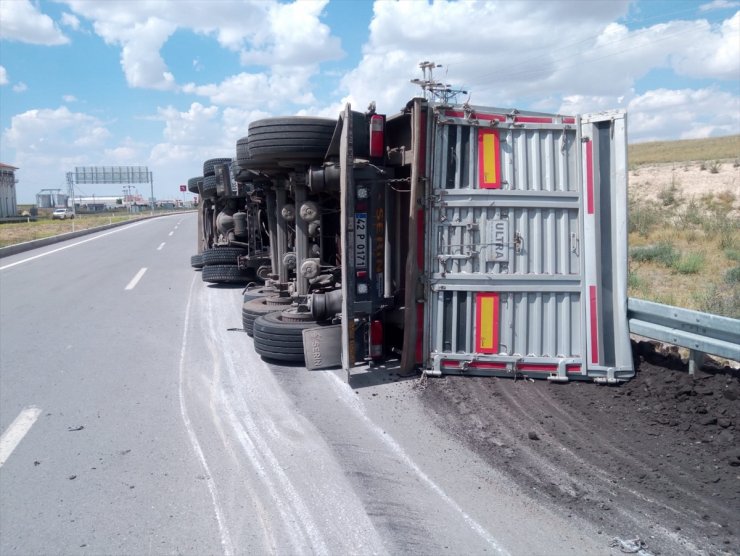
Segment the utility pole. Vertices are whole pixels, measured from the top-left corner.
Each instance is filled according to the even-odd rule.
[[[149,171],[150,191],[151,214],[153,217],[154,213],[154,204],[153,183],[153,172]]]

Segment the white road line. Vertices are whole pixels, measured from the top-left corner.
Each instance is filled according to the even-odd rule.
[[[94,237],[90,238],[68,245],[37,255],[12,263],[4,266],[0,266],[0,270],[4,270],[45,256],[98,239],[122,231],[127,230],[145,223],[147,222],[142,220],[142,222],[131,224],[99,235]]]
[[[158,246],[157,250],[161,251],[165,245],[165,242],[163,242]]]
[[[128,284],[125,288],[125,290],[130,290],[134,289],[143,276],[147,269],[146,267],[142,267],[137,273]]]
[[[211,495],[214,511],[220,534],[224,556],[232,556],[235,551],[221,506],[216,485],[193,426],[188,413],[183,390],[184,374],[188,344],[187,340],[190,323],[190,315],[194,286],[196,282],[196,275],[191,282],[186,305],[179,365],[179,379],[178,392],[181,414],[191,445],[203,468],[207,486]]]
[[[34,406],[29,406],[20,412],[20,413],[3,434],[0,438],[0,468],[5,463],[14,450],[36,421],[42,410]]]
[[[172,231],[167,235],[172,236],[173,236],[174,232],[175,231]]]

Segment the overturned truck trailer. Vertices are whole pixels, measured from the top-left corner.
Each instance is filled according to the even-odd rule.
[[[248,301],[257,351],[267,358],[289,359],[288,351],[314,369],[340,362],[346,370],[399,354],[402,369],[422,368],[429,375],[455,374],[540,377],[560,381],[583,379],[611,382],[627,380],[634,375],[627,320],[627,280],[626,115],[618,111],[579,116],[565,116],[464,105],[453,106],[416,98],[395,116],[356,112],[347,106],[336,122],[313,118],[268,119],[253,123],[246,139],[248,158],[239,162],[251,182],[247,190],[263,192],[267,214],[271,269],[266,297]]]

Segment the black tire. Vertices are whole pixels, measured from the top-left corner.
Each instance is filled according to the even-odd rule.
[[[248,135],[237,140],[236,145],[236,161],[237,165],[241,166],[241,162],[244,161],[249,160],[248,141]]]
[[[284,321],[282,312],[265,314],[259,317],[254,321],[253,330],[254,335],[255,351],[264,358],[273,359],[284,361],[304,362],[303,343],[303,330],[316,327],[318,323],[314,321],[298,322]]]
[[[205,161],[203,165],[203,176],[211,176],[215,175],[215,171],[214,167],[217,165],[227,164],[231,163],[232,159],[228,158],[217,158],[211,159]]]
[[[249,336],[253,336],[253,326],[256,319],[260,316],[274,312],[279,312],[285,309],[285,305],[269,305],[267,297],[262,297],[243,302],[242,310],[242,321],[243,327]]]
[[[208,266],[204,266],[202,272],[202,278],[204,282],[220,284],[243,284],[254,280],[254,274],[248,271],[240,270],[236,265],[212,265]]]
[[[199,269],[203,267],[202,255],[201,254],[191,255],[191,266],[196,269]]]
[[[199,194],[199,185],[201,181],[202,183],[203,177],[195,177],[190,179],[189,178],[187,188],[188,186],[188,191],[195,194]]]
[[[336,120],[311,117],[281,117],[279,118],[269,118],[253,122],[249,125],[248,146],[248,152],[249,158],[256,162],[261,161],[306,161],[323,159],[329,147],[336,125]]]
[[[217,179],[215,175],[207,175],[209,176],[204,176],[202,184],[202,195],[208,197],[216,197],[217,193]]]
[[[204,266],[221,265],[237,265],[237,257],[248,254],[247,250],[242,248],[224,247],[217,247],[204,251],[202,254],[202,261]]]

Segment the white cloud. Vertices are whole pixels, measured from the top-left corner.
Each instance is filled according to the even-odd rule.
[[[725,135],[737,133],[740,128],[740,97],[723,91],[706,88],[704,89],[683,89],[677,90],[661,89],[649,91],[632,99],[628,106],[630,135],[631,141],[643,141],[679,138],[696,138]]]
[[[222,0],[215,4],[201,1],[177,0],[165,0],[158,2],[132,2],[125,0],[110,0],[103,3],[91,3],[84,0],[69,0],[68,4],[75,13],[92,21],[95,32],[109,44],[122,46],[121,63],[129,86],[166,90],[176,88],[176,81],[159,51],[177,29],[190,29],[197,33],[214,36],[222,47],[239,53],[244,63],[274,66],[315,67],[321,61],[338,59],[342,54],[338,38],[332,36],[328,27],[318,19],[327,1],[312,1],[283,4],[273,0]],[[200,63],[195,59],[194,68]]]
[[[27,85],[23,82],[19,82],[15,84],[14,84],[12,88],[13,91],[17,93],[21,93],[26,91],[28,89]]]
[[[9,127],[3,130],[2,136],[3,158],[23,170],[23,178],[19,184],[19,200],[31,199],[40,188],[65,186],[64,172],[72,170],[75,165],[103,164],[102,149],[110,136],[110,132],[102,121],[90,115],[71,111],[66,107],[55,109],[34,109],[13,116]]]
[[[740,7],[740,2],[736,1],[724,0],[713,0],[713,1],[702,5],[698,8],[703,12],[724,9],[734,9]]]
[[[145,165],[142,161],[146,160],[148,151],[147,145],[136,141],[130,137],[126,137],[115,147],[104,149],[103,153],[106,164],[115,165]]]
[[[163,90],[174,89],[175,85],[174,77],[167,69],[166,65],[159,52],[162,46],[176,29],[175,25],[162,19],[152,17],[143,22],[134,24],[131,28],[118,28],[114,23],[106,22],[102,23],[96,22],[95,29],[109,42],[122,45],[121,58],[121,64],[130,86]]]
[[[49,16],[40,12],[38,8],[28,0],[15,0],[9,1],[5,0],[0,3],[0,38],[33,44],[48,45],[59,45],[68,43],[69,39],[64,35]]]
[[[77,17],[70,13],[64,12],[62,15],[60,22],[61,25],[68,27],[73,30],[79,30],[80,26],[80,21]]]
[[[271,4],[267,17],[268,30],[265,37],[259,37],[252,48],[242,50],[241,58],[242,64],[279,65],[311,65],[323,61],[340,59],[343,55],[339,40],[332,36],[328,26],[320,22],[319,17],[327,2],[323,1],[315,2],[295,2],[291,4]]]
[[[78,99],[73,95],[65,95],[61,98],[63,98],[64,102],[69,103],[77,102]]]
[[[190,83],[182,87],[183,92],[194,94],[208,98],[212,103],[223,106],[232,106],[251,109],[273,110],[286,104],[306,105],[315,102],[309,81],[317,69],[312,66],[298,67],[286,67],[276,66],[268,73],[241,73],[227,78],[219,84],[197,85]]]
[[[375,2],[368,42],[364,45],[362,61],[341,80],[340,91],[344,98],[363,107],[371,99],[377,100],[379,108],[386,111],[396,110],[420,89],[409,84],[408,79],[422,76],[417,62],[429,60],[446,65],[435,72],[436,79],[471,91],[471,103],[506,107],[577,95],[588,97],[605,96],[617,98],[628,93],[639,79],[655,69],[670,69],[692,78],[738,79],[740,75],[740,12],[714,27],[705,20],[668,22],[633,30],[615,21],[627,13],[629,2],[448,2],[440,0],[431,4],[424,2]],[[471,19],[473,13],[475,25],[460,24]]]
[[[718,29],[712,31],[706,21],[694,22],[699,31],[696,35],[698,40],[689,40],[683,49],[671,54],[672,65],[678,74],[696,77],[726,79],[740,79],[740,10],[732,17],[724,21]],[[694,38],[689,35],[689,39]]]
[[[7,72],[4,66],[0,66],[0,86],[7,85],[9,82],[7,75]]]

